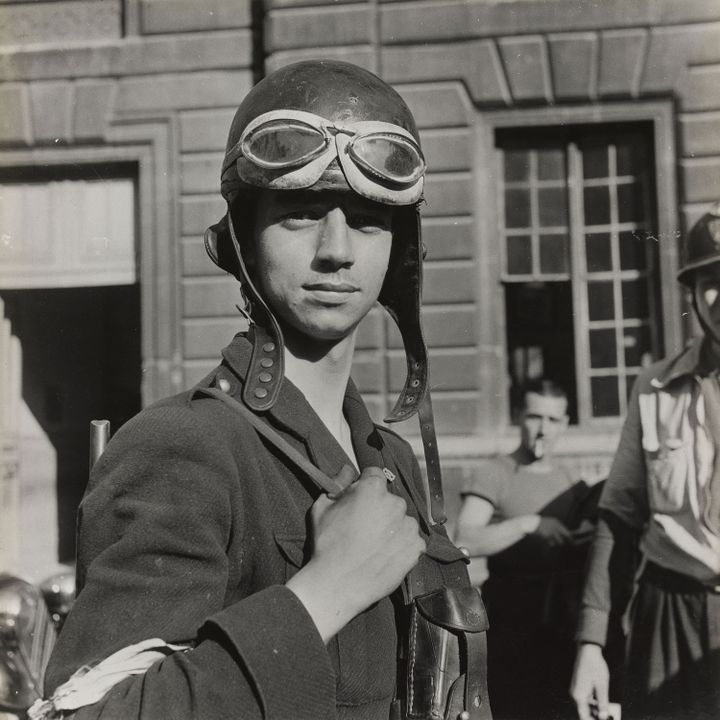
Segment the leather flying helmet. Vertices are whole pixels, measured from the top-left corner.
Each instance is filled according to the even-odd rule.
[[[253,351],[243,395],[244,402],[255,411],[269,410],[276,400],[283,377],[283,337],[276,318],[253,283],[244,259],[252,222],[241,222],[244,216],[252,217],[253,196],[261,189],[284,190],[342,186],[374,201],[393,206],[393,242],[389,267],[378,299],[399,326],[407,357],[407,378],[402,392],[386,422],[405,420],[417,411],[427,391],[427,352],[421,329],[422,251],[418,205],[422,198],[425,165],[413,116],[399,94],[377,76],[352,64],[337,61],[317,60],[299,62],[279,69],[258,83],[241,103],[231,124],[221,177],[221,192],[229,207],[223,218],[205,232],[205,247],[215,264],[237,277],[249,302],[252,331]]]

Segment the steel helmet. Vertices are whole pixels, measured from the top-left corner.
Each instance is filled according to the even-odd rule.
[[[694,225],[686,237],[682,251],[681,268],[677,276],[678,280],[687,286],[693,287],[695,270],[720,261],[720,201],[716,201],[709,209]]]
[[[243,394],[244,403],[256,411],[268,410],[275,402],[283,378],[283,338],[278,322],[255,286],[244,261],[244,250],[252,235],[245,230],[253,224],[239,221],[245,213],[252,218],[253,194],[259,189],[285,190],[319,186],[334,176],[362,196],[394,206],[392,247],[389,265],[379,299],[400,328],[406,353],[408,373],[404,388],[386,422],[399,421],[414,415],[427,392],[427,352],[420,324],[420,309],[422,282],[422,249],[418,206],[422,198],[425,166],[415,122],[408,107],[397,92],[373,73],[345,62],[323,60],[302,61],[277,70],[255,86],[240,104],[231,125],[221,176],[221,191],[229,206],[223,218],[205,233],[205,246],[210,258],[220,267],[237,277],[249,302],[253,351]]]

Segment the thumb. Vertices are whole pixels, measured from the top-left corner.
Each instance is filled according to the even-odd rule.
[[[603,680],[595,683],[595,693],[597,704],[597,714],[598,720],[606,720],[609,716],[609,683],[605,680]]]
[[[350,485],[358,479],[358,474],[354,467],[346,463],[337,474],[332,478],[339,489],[329,494],[330,499],[338,499],[347,489]]]
[[[324,514],[328,508],[334,504],[334,499],[327,496],[329,495],[321,494],[314,503],[311,509],[311,514],[315,525]]]

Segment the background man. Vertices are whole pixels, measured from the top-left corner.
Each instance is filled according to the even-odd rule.
[[[567,469],[553,459],[556,442],[568,426],[567,399],[563,390],[550,380],[537,380],[526,385],[520,419],[520,444],[512,454],[491,459],[482,466],[475,479],[463,489],[463,502],[458,520],[456,541],[467,548],[472,558],[471,573],[474,582],[482,582],[489,572],[489,579],[482,589],[490,620],[488,681],[495,717],[528,717],[548,719],[573,715],[567,691],[574,652],[572,637],[584,550],[590,526],[579,522],[580,501],[587,488],[583,483],[575,485]]]
[[[690,720],[720,716],[720,452],[720,389],[717,382],[720,365],[720,203],[716,203],[694,226],[685,241],[683,263],[678,279],[691,290],[694,310],[704,333],[677,356],[656,363],[643,372],[635,383],[620,441],[600,503],[600,516],[592,550],[577,637],[580,644],[571,689],[582,720],[607,717],[609,674],[602,647],[617,635],[632,592],[638,549],[642,555],[637,588],[630,611],[622,708],[623,718],[680,718]]]
[[[222,190],[229,212],[205,237],[210,258],[240,279],[254,325],[224,349],[222,362],[197,388],[146,409],[119,430],[95,466],[79,516],[78,595],[46,674],[51,701],[36,709],[36,718],[79,707],[76,718],[325,718],[388,719],[404,681],[396,672],[407,603],[418,586],[426,592],[466,578],[462,555],[427,517],[421,476],[411,448],[395,434],[373,424],[350,376],[357,327],[378,299],[398,321],[411,360],[408,380],[390,420],[409,418],[426,400],[426,352],[419,329],[421,250],[417,206],[421,198],[425,166],[413,117],[397,93],[374,75],[347,63],[311,61],[284,67],[254,87],[238,109],[231,128],[222,173]],[[486,699],[469,694],[473,718],[488,717]],[[93,668],[83,677],[65,680],[84,665]],[[313,482],[331,482],[330,496]],[[413,569],[413,583],[402,580]]]

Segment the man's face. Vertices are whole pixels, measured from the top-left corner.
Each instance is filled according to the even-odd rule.
[[[709,327],[714,333],[716,342],[720,336],[720,263],[714,263],[696,271],[695,278],[695,288],[697,304],[697,311],[702,324]]]
[[[365,316],[378,298],[388,266],[392,241],[392,208],[366,199],[350,191],[266,191],[261,193],[256,217],[253,268],[260,292],[281,322],[314,340],[335,341],[347,337]]]
[[[521,443],[531,454],[537,460],[550,455],[557,439],[567,427],[568,420],[567,413],[567,402],[565,398],[547,396],[529,392],[525,395],[525,408],[521,417]]]

